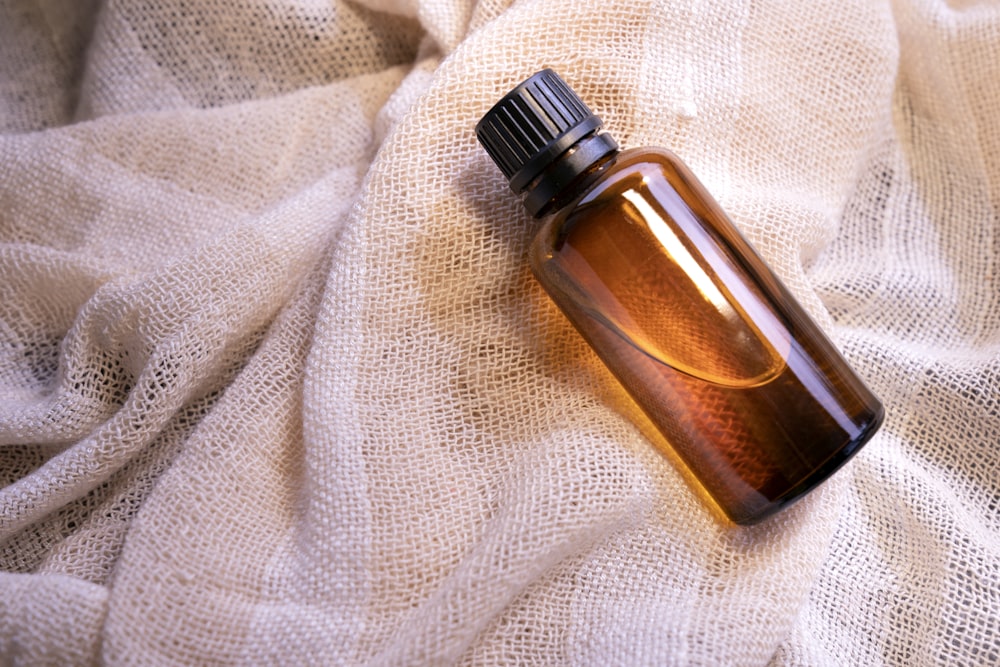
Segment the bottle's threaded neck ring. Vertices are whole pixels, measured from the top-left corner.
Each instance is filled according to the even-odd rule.
[[[523,204],[532,216],[539,216],[548,203],[560,195],[569,186],[605,156],[617,150],[618,146],[612,137],[606,133],[594,133],[588,135],[572,146],[566,152],[554,159],[542,173],[536,177],[535,181],[527,186]]]
[[[477,138],[509,181],[511,189],[518,194],[527,191],[525,205],[534,216],[544,205],[600,158],[618,148],[612,136],[599,132],[603,123],[552,69],[545,69],[531,76],[508,93],[485,115],[476,127]]]

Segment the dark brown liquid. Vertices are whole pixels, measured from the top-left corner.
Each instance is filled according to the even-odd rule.
[[[833,346],[758,257],[686,167],[665,151],[624,152],[581,200],[547,220],[532,249],[532,265],[541,283],[670,443],[715,501],[736,523],[754,523],[801,496],[832,473],[873,434],[882,418],[882,408]]]

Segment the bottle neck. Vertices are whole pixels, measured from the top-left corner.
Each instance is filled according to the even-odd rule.
[[[534,217],[541,217],[559,208],[573,199],[618,152],[618,145],[609,134],[594,132],[584,137],[559,156],[524,187],[524,205]]]

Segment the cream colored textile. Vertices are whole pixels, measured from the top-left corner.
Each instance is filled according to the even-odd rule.
[[[988,665],[1000,661],[1000,6],[959,0],[835,1],[447,0],[119,0],[6,0],[0,13],[0,662],[13,665],[156,664]],[[543,66],[553,66],[584,96],[625,146],[668,146],[684,157],[843,350],[888,408],[884,429],[845,470],[798,506],[753,529],[728,527],[707,509],[611,378],[529,276],[523,256],[533,225],[473,137],[474,122],[511,86]]]

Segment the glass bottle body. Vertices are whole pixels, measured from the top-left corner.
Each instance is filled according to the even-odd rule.
[[[834,472],[876,431],[882,419],[882,408],[833,345],[767,267],[685,165],[674,154],[658,149],[638,149],[614,155],[592,174],[574,201],[547,216],[531,247],[530,260],[537,279],[655,425],[715,502],[737,524],[754,524],[802,496]]]

